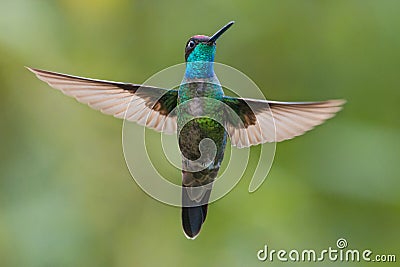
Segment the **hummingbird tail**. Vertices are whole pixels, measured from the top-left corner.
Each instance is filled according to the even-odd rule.
[[[195,207],[183,207],[182,210],[182,224],[185,235],[190,239],[192,239],[196,238],[199,233],[201,229],[201,227],[205,220],[207,212],[208,206],[208,204],[207,204]]]
[[[206,218],[208,207],[208,202],[210,197],[212,186],[212,181],[206,184],[201,187],[197,187],[201,184],[194,185],[189,186],[187,182],[191,180],[194,184],[198,181],[193,177],[197,173],[183,172],[182,202],[182,224],[185,235],[190,239],[193,239],[197,237]]]

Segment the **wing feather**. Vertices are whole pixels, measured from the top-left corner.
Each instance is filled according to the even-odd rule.
[[[290,139],[303,134],[316,126],[321,124],[328,119],[333,117],[337,112],[341,110],[345,102],[344,100],[332,100],[317,102],[284,102],[226,97],[225,96],[224,102],[234,109],[242,120],[242,123],[238,123],[233,120],[226,119],[226,128],[230,137],[232,145],[239,147],[237,148],[247,147],[267,142],[278,142]]]
[[[86,104],[94,109],[99,110],[103,113],[115,116],[115,117],[129,120],[156,130],[162,132],[171,134],[176,132],[177,128],[176,121],[176,116],[170,112],[175,108],[177,101],[177,91],[143,85],[101,80],[91,79],[32,68],[26,68],[35,74],[38,78],[66,95],[73,97],[82,103]],[[163,97],[167,94],[167,98]]]

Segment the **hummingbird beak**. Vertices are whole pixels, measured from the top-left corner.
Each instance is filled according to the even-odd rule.
[[[210,45],[214,44],[217,39],[227,30],[234,24],[234,21],[232,21],[230,22],[224,26],[211,37],[210,38],[207,43]]]

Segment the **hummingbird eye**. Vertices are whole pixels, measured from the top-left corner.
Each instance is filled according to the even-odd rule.
[[[192,40],[191,39],[188,43],[187,47],[189,48],[193,48],[195,46],[195,42]]]

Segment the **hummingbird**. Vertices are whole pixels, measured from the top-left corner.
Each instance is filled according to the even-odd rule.
[[[182,201],[181,216],[183,231],[190,240],[197,237],[206,218],[211,190],[223,160],[227,141],[230,140],[231,145],[240,148],[248,147],[268,142],[280,142],[301,135],[335,115],[346,102],[340,99],[314,102],[285,102],[225,96],[214,70],[214,59],[216,52],[216,41],[235,23],[231,21],[210,37],[205,35],[193,35],[186,43],[184,52],[186,67],[182,82],[177,89],[162,88],[138,84],[92,79],[27,67],[32,72],[40,79],[52,87],[103,113],[131,121],[163,133],[176,134],[182,158]],[[212,141],[214,150],[210,152],[208,148],[202,149],[203,140]],[[235,116],[229,115],[224,106],[234,112]],[[213,117],[202,116],[211,113]]]

